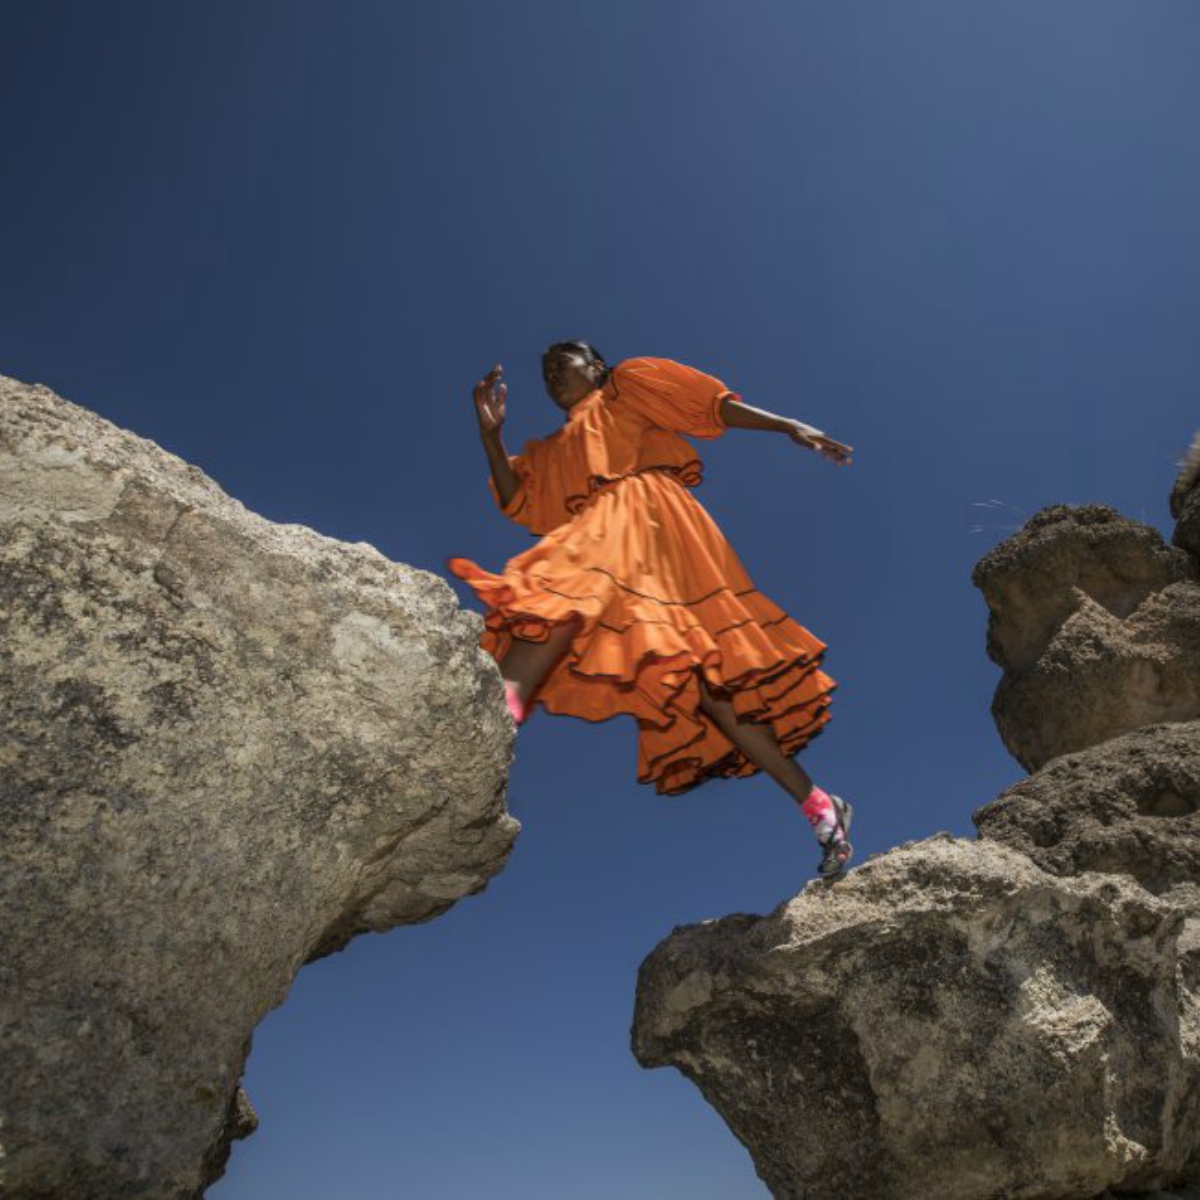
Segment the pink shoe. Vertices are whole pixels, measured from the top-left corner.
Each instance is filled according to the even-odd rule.
[[[529,715],[527,706],[523,704],[518,695],[517,685],[513,681],[504,680],[506,700],[509,710],[516,724],[520,726],[527,720]]]

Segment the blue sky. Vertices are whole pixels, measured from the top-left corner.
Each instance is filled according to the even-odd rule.
[[[1165,494],[1198,423],[1200,8],[1193,0],[751,0],[524,0],[520,3],[272,0],[82,3],[9,0],[0,5],[0,373],[44,384],[197,464],[259,513],[359,542],[444,577],[468,608],[478,603],[442,566],[454,554],[496,569],[531,542],[490,505],[469,390],[496,360],[507,368],[510,451],[562,419],[539,383],[539,350],[556,338],[589,338],[613,361],[651,353],[716,373],[750,403],[802,419],[855,446],[855,465],[839,469],[779,436],[741,430],[698,445],[708,470],[698,494],[762,591],[830,645],[825,668],[839,683],[829,727],[801,757],[819,783],[854,800],[858,858],[942,829],[971,836],[970,812],[1022,776],[988,716],[998,671],[985,657],[986,608],[968,578],[978,557],[1044,504],[1104,501],[1169,533]],[[817,849],[797,809],[770,780],[720,781],[671,800],[635,783],[635,728],[538,714],[520,731],[509,802],[524,829],[504,873],[434,923],[367,937],[301,972],[286,1002],[259,1026],[244,1081],[262,1121],[209,1194],[217,1200],[490,1196],[496,1200],[748,1200],[766,1195],[743,1148],[681,1075],[638,1068],[628,1049],[637,964],[674,926],[738,911],[767,912],[812,878]]]

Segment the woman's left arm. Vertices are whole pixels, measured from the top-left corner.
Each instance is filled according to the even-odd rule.
[[[727,396],[720,403],[720,416],[729,428],[755,429],[783,432],[800,444],[816,450],[838,465],[847,465],[852,461],[850,456],[853,448],[828,437],[821,430],[796,419],[779,416]]]

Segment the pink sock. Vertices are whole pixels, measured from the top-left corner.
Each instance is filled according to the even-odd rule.
[[[814,785],[809,795],[800,805],[819,842],[824,843],[837,826],[837,812],[829,795],[819,787]]]
[[[505,679],[504,684],[507,704],[515,723],[519,726],[527,719],[528,711],[526,705],[520,700],[516,683]]]

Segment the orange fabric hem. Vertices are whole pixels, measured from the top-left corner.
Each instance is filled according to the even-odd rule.
[[[446,569],[466,582],[486,607],[479,646],[500,662],[514,637],[545,642],[553,627],[581,616],[583,622],[562,658],[530,701],[552,713],[597,722],[622,714],[633,715],[639,727],[637,782],[653,785],[659,795],[679,795],[714,777],[749,777],[760,772],[702,711],[696,669],[702,670],[706,684],[731,700],[739,716],[771,725],[785,755],[791,758],[824,730],[836,682],[820,669],[826,646],[754,589],[735,594],[728,588],[718,589],[693,606],[703,613],[698,620],[662,619],[663,611],[640,605],[636,593],[627,600],[628,623],[618,627],[600,620],[606,602],[599,596],[558,594],[532,576],[522,581],[488,572],[467,558],[447,558]]]

